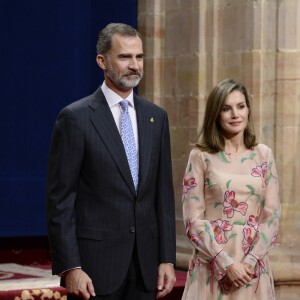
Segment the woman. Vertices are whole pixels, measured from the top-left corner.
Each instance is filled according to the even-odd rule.
[[[248,94],[245,87],[237,81],[226,79],[221,82],[213,89],[209,95],[199,142],[190,154],[183,182],[183,214],[187,236],[195,249],[190,262],[186,285],[182,299],[194,300],[209,299],[238,299],[256,299],[265,300],[275,299],[274,286],[268,256],[268,252],[274,245],[277,238],[280,212],[279,185],[274,159],[271,149],[265,145],[257,143],[251,118],[251,108]]]

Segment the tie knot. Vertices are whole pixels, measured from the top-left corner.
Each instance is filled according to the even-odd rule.
[[[128,100],[123,100],[119,102],[120,105],[123,111],[126,112],[128,110],[128,106],[129,102]]]

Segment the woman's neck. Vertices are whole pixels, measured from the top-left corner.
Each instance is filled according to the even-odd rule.
[[[242,153],[247,149],[244,143],[244,142],[243,138],[239,137],[233,137],[235,138],[227,139],[225,137],[225,149],[224,149],[226,153]]]

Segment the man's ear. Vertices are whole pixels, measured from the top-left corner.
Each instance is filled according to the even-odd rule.
[[[99,53],[96,57],[96,61],[100,68],[104,70],[106,69],[106,60],[104,56],[100,54]]]

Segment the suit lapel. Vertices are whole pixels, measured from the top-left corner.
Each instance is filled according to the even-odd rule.
[[[133,182],[129,166],[123,144],[112,114],[111,111],[103,94],[100,87],[94,94],[94,96],[90,103],[90,107],[92,108],[93,112],[90,117],[91,121],[111,155],[113,159],[124,179],[127,183],[133,195],[136,195]]]
[[[153,117],[149,111],[147,110],[147,106],[142,103],[144,102],[140,100],[136,95],[134,98],[137,117],[138,130],[139,146],[139,191],[143,187],[143,183],[144,183],[147,176],[151,156],[151,152],[152,146],[151,148],[152,134],[152,127],[155,124],[150,121],[154,121]]]

